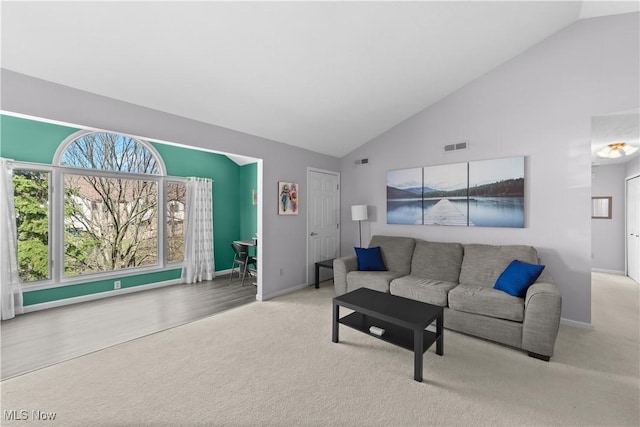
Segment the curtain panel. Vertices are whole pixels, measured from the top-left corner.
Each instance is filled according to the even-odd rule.
[[[2,320],[10,319],[23,312],[23,296],[18,267],[17,250],[17,238],[16,219],[14,205],[13,171],[11,161],[0,157],[0,219],[0,255],[0,296],[1,316]]]
[[[187,221],[185,241],[185,265],[182,272],[182,279],[187,283],[194,283],[206,280],[212,280],[215,276],[214,253],[213,246],[214,238],[212,204],[212,179],[190,177],[187,184]]]

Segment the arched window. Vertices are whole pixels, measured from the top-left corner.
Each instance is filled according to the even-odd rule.
[[[58,265],[60,279],[133,268],[161,267],[166,263],[182,261],[184,242],[184,211],[186,192],[185,183],[165,177],[165,168],[162,160],[151,144],[129,136],[114,133],[81,131],[71,136],[61,144],[54,159],[64,196],[61,202],[63,214],[61,224],[64,265]],[[175,208],[182,205],[182,211]]]
[[[81,132],[79,136],[72,136],[61,147],[56,156],[59,165],[86,169],[93,169],[124,173],[164,175],[162,161],[151,147],[140,140],[127,136],[113,133],[101,132],[93,132],[89,133]]]

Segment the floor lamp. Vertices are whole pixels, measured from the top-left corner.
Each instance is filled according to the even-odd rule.
[[[367,205],[355,205],[351,207],[351,211],[352,221],[359,221],[359,231],[360,243],[360,247],[362,247],[361,232],[361,221],[368,219],[367,209]]]

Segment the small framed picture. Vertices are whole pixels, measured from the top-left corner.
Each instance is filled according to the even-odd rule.
[[[297,183],[280,181],[278,184],[278,215],[298,215],[298,193],[299,189]]]

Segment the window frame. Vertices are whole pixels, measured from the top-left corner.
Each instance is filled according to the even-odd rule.
[[[166,185],[171,182],[178,182],[187,185],[189,178],[168,176],[163,159],[150,143],[140,138],[115,132],[81,130],[70,135],[59,145],[51,165],[32,162],[12,161],[13,169],[49,172],[49,237],[48,241],[49,259],[49,278],[40,280],[22,283],[23,291],[29,291],[53,288],[119,278],[143,274],[177,269],[185,267],[185,260],[168,262],[167,257],[167,238],[166,234],[167,206]],[[69,277],[65,277],[64,270],[65,259],[64,236],[65,232],[64,227],[65,220],[64,209],[64,178],[65,174],[99,176],[118,179],[125,178],[156,182],[158,203],[163,209],[158,209],[157,242],[157,263],[153,265],[120,269],[103,272],[92,273]],[[67,147],[77,139],[89,133],[112,133],[122,135],[135,140],[149,150],[155,158],[158,168],[158,174],[143,174],[66,166],[60,165],[61,158]],[[187,193],[185,196],[185,218],[187,217],[189,202]]]

